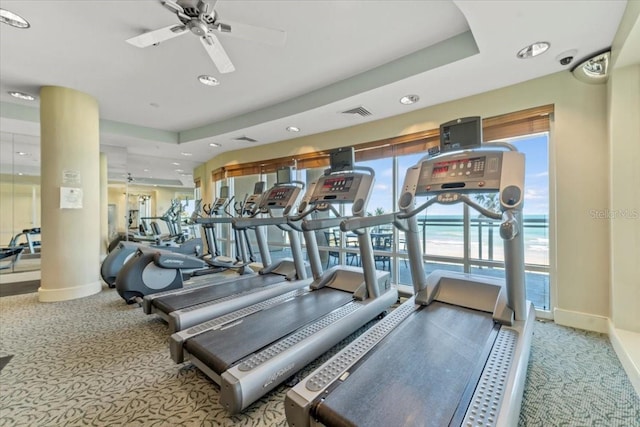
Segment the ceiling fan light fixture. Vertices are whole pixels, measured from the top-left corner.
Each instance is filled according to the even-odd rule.
[[[25,29],[30,28],[30,25],[28,21],[22,17],[12,12],[5,9],[0,8],[0,22],[4,23],[16,28]]]
[[[591,84],[602,84],[608,82],[608,73],[610,57],[610,51],[609,49],[596,53],[578,63],[571,71],[575,78],[583,82]]]
[[[200,75],[199,77],[198,75],[198,80],[203,84],[209,86],[216,86],[220,85],[220,83],[215,77],[208,75]]]
[[[36,99],[35,96],[29,94],[24,92],[16,91],[9,91],[8,93],[13,97],[19,99],[29,101],[33,101]]]
[[[295,126],[289,126],[285,129],[289,132],[299,132],[300,130],[301,129]]]
[[[550,42],[537,42],[529,45],[523,48],[517,52],[517,57],[521,59],[526,59],[535,57],[542,54],[548,50],[550,46]]]
[[[411,95],[407,95],[400,98],[399,102],[404,105],[410,105],[415,103],[419,101],[420,99],[419,95],[412,94]]]

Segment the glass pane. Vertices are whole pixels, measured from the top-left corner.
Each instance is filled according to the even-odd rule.
[[[470,244],[469,257],[474,260],[482,260],[504,262],[503,244],[499,232],[500,220],[494,220],[483,215],[470,208]],[[500,205],[497,193],[485,193],[481,194],[475,194],[470,197],[482,206],[494,212],[500,212]]]
[[[548,134],[544,133],[512,141],[517,148],[526,155],[525,194],[525,202],[523,212],[524,217],[525,263],[530,264],[549,266],[549,182],[548,145],[549,141]]]
[[[361,162],[356,162],[357,166],[364,166],[372,168],[375,172],[375,179],[374,188],[368,204],[367,211],[368,216],[393,212],[395,204],[395,195],[393,189],[393,158],[386,158]]]

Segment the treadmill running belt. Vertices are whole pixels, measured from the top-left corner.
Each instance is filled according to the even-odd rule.
[[[232,364],[283,337],[312,321],[353,300],[352,293],[328,288],[322,288],[253,314],[243,319],[237,324],[226,329],[205,332],[186,341],[184,345],[186,350],[219,374],[227,370]]]
[[[315,409],[315,416],[321,423],[334,426],[448,426],[451,420],[488,340],[495,339],[494,324],[491,314],[436,302],[412,314],[384,339],[364,361],[343,382],[338,384]]]
[[[283,276],[272,274],[267,275],[253,275],[245,277],[240,277],[235,280],[200,288],[196,288],[189,292],[155,298],[152,303],[156,308],[165,313],[169,313],[199,304],[213,301],[217,299],[263,287],[276,283],[286,281]]]

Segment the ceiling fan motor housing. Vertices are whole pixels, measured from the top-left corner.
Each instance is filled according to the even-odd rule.
[[[176,3],[183,8],[183,13],[187,16],[191,18],[201,19],[203,21],[208,24],[212,24],[215,20],[215,12],[214,7],[215,1],[191,0],[178,0]]]
[[[194,34],[198,35],[199,36],[204,36],[208,31],[206,24],[200,21],[194,20],[190,20],[187,24],[188,29]]]

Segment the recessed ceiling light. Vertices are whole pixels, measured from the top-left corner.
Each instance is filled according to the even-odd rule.
[[[181,164],[178,162],[172,162],[171,164],[175,166],[179,166]]]
[[[23,92],[15,91],[10,91],[9,94],[14,97],[22,100],[33,101],[36,99],[34,96]]]
[[[221,145],[217,143],[210,143],[209,146],[214,147],[221,147]]]
[[[20,156],[24,156],[28,155],[28,153],[20,151],[15,153],[18,154]]]
[[[521,59],[531,58],[539,55],[547,51],[550,47],[550,43],[546,42],[537,42],[523,48],[517,53],[517,57]]]
[[[184,172],[184,170],[182,169],[175,169],[175,172],[181,173],[179,172]]]
[[[287,131],[292,132],[298,132],[301,130],[297,127],[293,126],[288,126],[286,129]]]
[[[149,172],[149,169],[145,169],[147,168],[143,169],[144,172]]]
[[[181,152],[181,155],[186,156],[192,156],[192,153],[188,152]]]
[[[198,75],[198,80],[203,84],[209,86],[216,86],[220,85],[220,83],[215,77],[208,75],[200,75],[199,77]]]
[[[418,95],[407,95],[400,98],[399,102],[402,104],[406,105],[410,105],[415,103],[419,101],[419,99],[420,99]]]
[[[23,173],[19,172],[16,174],[19,176],[23,176]]]
[[[0,22],[10,25],[17,28],[25,29],[30,27],[30,24],[25,19],[18,15],[14,13],[4,9],[0,9]]]

